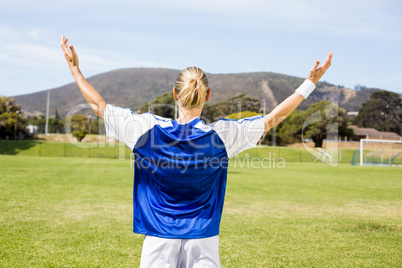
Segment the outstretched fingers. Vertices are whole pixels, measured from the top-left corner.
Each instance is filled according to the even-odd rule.
[[[76,52],[73,46],[74,45],[70,45],[69,47],[74,58],[78,57]]]
[[[331,65],[332,56],[332,52],[328,52],[327,58],[326,59],[323,64],[319,67],[320,63],[321,62],[317,60],[312,68],[309,73],[308,78],[311,81],[315,84],[319,81],[320,77],[321,78]]]
[[[315,64],[310,71],[311,72],[315,72],[318,67],[320,63],[320,62],[318,59],[315,63]]]
[[[77,55],[74,50],[72,45],[69,46],[68,43],[68,39],[66,39],[64,35],[62,35],[61,40],[61,46],[64,53],[64,55],[67,61],[68,62],[72,63],[74,60],[74,58],[77,58]]]
[[[67,38],[66,40],[64,35],[62,35],[61,40],[61,46],[62,48],[65,53],[68,53],[69,51],[67,43],[68,43],[68,39]]]
[[[66,42],[65,37],[66,36],[62,35],[61,40],[61,47],[64,48],[66,47]]]
[[[326,59],[322,66],[326,70],[331,66],[332,56],[332,52],[328,52],[327,58]]]
[[[310,71],[310,72],[314,72],[319,69],[324,69],[325,71],[331,66],[332,56],[332,52],[328,52],[327,57],[323,64],[318,68],[318,67],[320,63],[321,62],[317,60],[315,63],[315,64],[311,70]]]

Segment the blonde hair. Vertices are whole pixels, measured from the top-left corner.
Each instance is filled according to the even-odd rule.
[[[181,72],[178,76],[176,80],[175,86],[177,91],[178,98],[182,105],[187,109],[198,108],[202,106],[206,100],[208,88],[208,80],[204,71],[197,67],[188,67]]]

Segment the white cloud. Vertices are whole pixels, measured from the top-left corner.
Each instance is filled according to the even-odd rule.
[[[101,13],[113,8],[124,7],[125,10],[139,10],[143,9],[164,11],[172,16],[178,16],[184,12],[198,14],[205,14],[205,19],[208,20],[208,15],[237,18],[252,21],[260,27],[282,30],[294,30],[302,32],[323,31],[333,35],[350,36],[358,36],[370,38],[397,38],[401,41],[402,23],[399,12],[391,12],[402,9],[402,3],[398,0],[341,0],[333,1],[311,0],[241,0],[237,1],[221,0],[194,0],[190,1],[180,0],[150,0],[146,1],[134,0],[97,1],[91,0],[84,1],[78,0],[72,0],[67,2],[42,0],[30,1],[26,0],[16,1],[3,1],[2,8],[4,12],[10,11],[30,14],[35,13],[42,14],[49,12],[74,16],[87,12],[96,17],[92,12],[95,7]],[[191,20],[184,22],[191,24]],[[30,33],[34,35],[40,33]]]
[[[381,65],[395,70],[396,75],[387,79],[399,85],[400,68],[395,62],[401,61],[402,33],[402,3],[398,0],[343,0],[333,1],[311,0],[249,0],[245,1],[211,0],[194,0],[190,1],[176,0],[155,0],[141,1],[137,0],[93,1],[72,0],[67,2],[41,0],[33,1],[5,1],[1,1],[0,16],[0,84],[8,80],[10,85],[22,83],[20,72],[45,74],[49,76],[69,75],[59,43],[60,35],[64,33],[69,35],[79,54],[81,65],[85,74],[90,75],[118,68],[129,67],[172,67],[172,64],[185,64],[195,62],[214,65],[218,71],[227,69],[236,73],[234,62],[246,70],[259,68],[265,70],[287,72],[291,69],[286,66],[279,70],[274,49],[281,50],[279,45],[270,44],[272,40],[285,45],[283,50],[302,46],[303,51],[320,49],[319,44],[312,44],[311,49],[307,39],[316,36],[324,45],[327,40],[331,40],[331,45],[339,50],[336,60],[342,56],[348,59],[348,64],[334,64],[333,71],[337,68],[344,70],[351,64],[368,66],[364,72],[352,74],[360,77],[358,83],[365,83],[363,76],[378,77],[369,73],[378,73],[383,71],[377,67]],[[276,65],[270,65],[260,60],[241,58],[241,53],[246,54],[248,48],[254,49],[257,56],[265,52],[265,46],[269,46],[271,50],[267,53]],[[209,35],[206,46],[200,43],[194,29],[203,30]],[[352,73],[342,71],[341,81]],[[41,88],[40,84],[44,79],[38,77],[37,88]],[[367,56],[358,56],[363,49]],[[197,53],[191,53],[191,48],[197,49]],[[306,36],[305,40],[292,40],[296,37],[301,39]],[[15,78],[5,74],[13,73]],[[60,83],[56,80],[52,86]],[[249,36],[252,40],[246,43]]]
[[[34,29],[27,32],[10,28],[4,25],[0,27],[0,57],[4,65],[3,66],[17,65],[25,67],[38,68],[54,68],[59,69],[64,63],[64,58],[59,43],[46,41],[42,41],[39,37],[44,31],[41,29]],[[157,62],[137,61],[124,55],[114,52],[90,48],[80,47],[76,49],[79,54],[80,61],[84,62],[90,73],[108,71],[115,68],[138,66],[145,67],[161,66],[166,67],[166,63]]]
[[[397,9],[402,10],[402,3],[397,0],[341,0],[333,1],[311,0],[255,0],[237,1],[223,0],[219,1],[213,0],[195,0],[191,1],[175,0],[166,1],[162,0],[149,0],[148,3],[155,6],[162,7],[168,10],[182,10],[190,12],[194,12],[227,16],[233,16],[241,18],[246,18],[259,21],[262,24],[266,23],[275,27],[281,27],[278,25],[283,25],[295,27],[300,30],[309,31],[312,29],[325,29],[339,34],[341,30],[355,34],[362,30],[362,34],[380,34],[379,29],[392,32],[401,30],[401,23],[400,13],[392,14],[388,12]],[[391,29],[384,28],[384,26],[390,27]]]
[[[0,28],[0,52],[2,56],[3,68],[9,68],[13,66],[17,66],[35,68],[52,68],[61,62],[62,55],[59,50],[55,47],[44,44],[38,42],[27,33],[23,33],[16,31],[12,31],[12,37],[3,38],[3,32],[5,31],[9,32],[13,30],[9,29]]]
[[[80,48],[76,50],[78,51],[81,64],[83,66],[89,71],[93,73],[97,73],[119,68],[130,67],[166,67],[170,66],[166,63],[162,62],[144,61],[139,61],[118,53],[101,50],[84,48]]]
[[[17,95],[48,88],[52,88],[74,81],[69,73],[60,45],[60,37],[43,29],[21,30],[8,27],[3,24],[0,27],[0,60],[2,64],[0,66],[0,95]],[[103,49],[89,48],[80,45],[79,47],[75,46],[79,56],[81,69],[88,77],[96,74],[120,68],[137,67],[170,67],[166,62],[140,61],[117,52],[111,52]]]
[[[31,39],[38,40],[40,39],[42,31],[41,29],[32,29],[34,30],[30,30],[28,33],[28,35]]]

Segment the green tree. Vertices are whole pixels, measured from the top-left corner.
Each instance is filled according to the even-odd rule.
[[[50,117],[49,120],[49,133],[64,133],[64,128],[63,119],[60,119],[56,109],[55,117]],[[38,132],[40,133],[44,133],[45,131],[46,119],[44,115],[40,115],[38,116],[31,116],[27,118],[27,124],[29,125],[33,125],[38,127]]]
[[[17,112],[17,111],[21,112],[21,106],[15,103],[15,101],[13,97],[0,96],[0,114],[4,113],[5,112]]]
[[[361,110],[360,108],[359,113],[355,120],[355,124],[361,127],[367,127],[374,128],[381,131],[388,131],[395,132],[402,135],[402,131],[401,127],[402,123],[402,102],[401,98],[399,94],[387,91],[378,91],[371,94],[370,99],[363,104]]]
[[[242,111],[259,112],[261,105],[259,100],[248,96],[244,94],[238,94],[226,100],[213,104],[205,103],[201,117],[201,118],[209,123],[213,122],[230,114],[238,112],[240,108]],[[153,100],[149,102],[144,103],[139,109],[139,113],[144,113],[149,111],[157,115],[168,118],[174,118],[175,107],[175,102],[172,91],[158,96]]]
[[[75,130],[75,132],[74,130],[72,134],[77,140],[77,141],[81,142],[85,137],[88,134],[87,131],[83,130]]]
[[[322,147],[323,142],[326,137],[334,135],[348,136],[349,137],[353,135],[353,131],[347,127],[347,120],[346,111],[335,104],[328,101],[323,100],[310,106],[304,113],[304,117],[305,119],[302,127],[307,138],[311,138],[314,142],[316,147]]]
[[[38,116],[32,116],[28,117],[27,122],[28,125],[33,125],[38,127],[38,132],[40,133],[44,133],[45,131],[46,119],[44,115],[40,115]]]
[[[218,111],[215,105],[210,105],[207,103],[205,103],[203,109],[201,116],[201,120],[202,119],[207,123],[211,123],[219,119],[220,118],[222,118],[222,116]]]
[[[244,111],[259,112],[261,105],[259,100],[242,94],[239,94],[232,97],[225,101],[223,101],[213,104],[205,103],[201,117],[201,118],[209,123],[213,122],[228,115],[233,113],[238,112],[239,108]],[[148,112],[149,111],[157,115],[164,117],[170,118],[174,118],[174,109],[175,101],[173,97],[173,93],[169,92],[162,95],[158,96],[152,101],[146,103],[139,108],[140,113]]]
[[[240,113],[233,113],[226,116],[225,118],[230,119],[234,119],[238,120],[244,118],[252,117],[255,116],[262,115],[262,113],[253,112],[249,111],[243,111]]]
[[[49,120],[49,125],[51,130],[53,130],[50,132],[59,133],[63,133],[63,125],[62,123],[58,112],[56,108],[55,114],[55,118],[49,118],[54,120]]]
[[[17,105],[12,97],[1,96],[0,99],[0,138],[8,138],[12,137],[16,140],[17,138],[21,138],[22,134],[26,132],[26,120],[23,116],[20,105]]]
[[[210,105],[206,103],[203,110],[202,115],[203,118],[210,122],[213,122],[228,115],[236,113],[236,114],[241,111],[245,111],[258,113],[260,110],[261,104],[259,100],[251,97],[244,94],[238,94],[225,101],[223,101]]]
[[[87,129],[89,124],[88,123],[89,121],[87,116],[80,114],[76,114],[72,117],[71,121],[71,125],[73,129],[72,135],[77,139],[77,141],[81,142],[85,137],[88,133]]]
[[[71,121],[71,125],[73,129],[74,130],[87,130],[88,124],[88,117],[84,115],[80,114],[76,114],[72,117]]]
[[[174,110],[175,104],[175,102],[172,91],[168,93],[164,93],[163,95],[156,96],[155,99],[149,102],[144,103],[139,109],[140,113],[150,112],[157,115],[167,118],[174,118],[175,108]]]
[[[277,126],[277,132],[278,142],[283,145],[288,144],[296,143],[297,142],[301,142],[302,131],[302,127],[303,123],[306,119],[305,111],[295,110],[283,121]]]
[[[96,119],[92,121],[89,126],[90,129],[89,133],[92,134],[99,134],[100,123],[99,119]]]
[[[260,111],[261,105],[260,101],[258,99],[254,98],[251,97],[244,94],[238,94],[228,99],[227,104],[233,112],[238,112],[238,111],[240,107],[242,111],[247,111],[254,112],[258,113]]]

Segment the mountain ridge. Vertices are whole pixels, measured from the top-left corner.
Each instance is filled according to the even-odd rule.
[[[156,96],[172,90],[177,76],[181,70],[161,68],[125,68],[110,71],[92,76],[87,79],[102,96],[106,102],[136,110],[145,102],[153,100]],[[288,75],[270,72],[250,72],[246,73],[213,74],[207,73],[212,93],[210,103],[218,102],[240,93],[259,99],[262,104],[265,99],[267,111],[271,110],[279,103],[294,92],[294,90],[306,79]],[[348,111],[355,111],[359,110],[363,102],[367,101],[372,93],[381,89],[373,89],[355,90],[324,82],[317,83],[317,89],[298,108],[304,111],[312,104],[321,100],[328,100],[334,102],[338,102],[340,106]],[[75,83],[70,83],[50,90],[50,116],[55,115],[56,108],[60,116],[65,116],[73,107],[86,102]],[[44,114],[46,111],[47,89],[39,92],[14,96],[17,103],[21,105],[24,113],[31,115]]]

